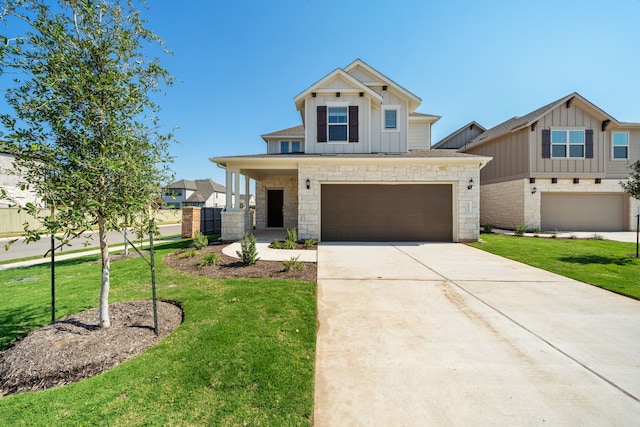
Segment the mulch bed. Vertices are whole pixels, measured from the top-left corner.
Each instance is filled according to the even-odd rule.
[[[193,274],[213,278],[262,278],[287,279],[310,282],[316,282],[317,278],[317,263],[302,263],[302,270],[286,269],[282,261],[270,261],[258,260],[255,264],[246,266],[239,259],[228,256],[222,253],[224,244],[219,245],[211,245],[199,250],[197,256],[190,258],[180,258],[180,254],[190,250],[188,249],[181,250],[167,256],[164,259],[165,264],[172,268]],[[206,266],[201,268],[197,266],[202,256],[209,253],[217,253],[222,259],[214,266]]]
[[[152,301],[117,302],[110,305],[111,328],[98,328],[98,307],[72,315],[32,332],[13,346],[0,354],[0,396],[30,391],[41,390],[72,383],[100,374],[140,354],[176,329],[182,323],[182,310],[174,304],[157,301],[159,336],[154,336]],[[197,256],[190,258],[179,258],[184,249],[164,257],[164,261],[169,267],[193,274],[217,279],[232,278],[262,278],[287,279],[311,282],[316,282],[317,263],[304,263],[301,270],[287,270],[282,262],[261,260],[247,267],[239,260],[223,254],[221,249],[226,245],[212,245],[199,250]],[[198,267],[201,257],[209,253],[218,253],[221,262],[214,266]],[[135,252],[127,256],[112,256],[112,261],[138,256]]]
[[[32,332],[0,355],[0,396],[28,391],[42,390],[71,383],[95,376],[112,368],[119,364],[140,354],[158,342],[178,327],[182,321],[182,310],[174,304],[158,301],[157,306],[159,337],[155,336],[153,329],[153,316],[152,301],[141,301],[121,302],[110,304],[110,312],[111,328],[98,328],[98,307],[72,315]]]

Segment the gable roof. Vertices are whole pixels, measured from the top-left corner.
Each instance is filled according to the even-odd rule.
[[[177,181],[171,184],[166,188],[171,189],[183,189],[196,190],[197,188],[195,182],[190,180],[183,180],[185,179]]]
[[[204,202],[211,197],[214,192],[220,193],[224,193],[226,190],[224,186],[209,179],[194,180],[196,181],[186,180],[181,180],[173,183],[166,188],[171,189],[185,189],[195,191],[185,200],[188,202]]]
[[[380,103],[382,103],[382,97],[376,92],[349,74],[343,69],[338,68],[328,74],[295,97],[294,100],[297,110],[301,111],[304,105],[304,99],[313,92],[317,92],[324,86],[331,81],[339,77],[343,79],[359,91],[363,92]]]
[[[562,98],[561,98],[520,117],[516,116],[484,132],[472,140],[460,150],[465,150],[473,146],[479,145],[509,133],[517,131],[532,125],[545,115],[563,104],[568,105],[575,99],[577,99],[587,106],[593,112],[604,120],[608,120],[619,126],[619,123],[617,120],[576,92],[574,92]]]
[[[363,69],[370,74],[374,75],[378,79],[390,86],[391,86],[410,100],[409,104],[410,106],[409,111],[412,112],[421,104],[422,100],[418,97],[404,88],[360,59],[356,59],[356,60],[343,69],[348,73],[352,70],[359,67]]]
[[[448,143],[454,139],[459,135],[465,131],[474,127],[478,128],[481,133],[487,131],[484,127],[475,121],[471,121],[453,132],[442,139],[435,144],[430,148],[435,149],[458,149],[461,147],[446,147],[447,143]],[[464,141],[463,145],[470,141]]]
[[[305,134],[305,130],[303,125],[296,126],[285,129],[267,134],[261,135],[261,136],[266,143],[269,138],[304,138]]]

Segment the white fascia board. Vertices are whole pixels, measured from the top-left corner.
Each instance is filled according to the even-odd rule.
[[[304,101],[312,92],[321,93],[347,92],[349,89],[343,89],[339,90],[333,89],[325,89],[322,87],[335,78],[339,76],[343,78],[353,86],[352,92],[363,92],[372,98],[377,100],[381,103],[383,98],[376,92],[352,76],[341,69],[337,69],[327,75],[294,98],[295,105],[299,112],[304,105]]]
[[[347,72],[347,73],[358,66],[360,66],[380,80],[384,82],[383,85],[385,84],[392,87],[399,92],[409,99],[409,103],[412,113],[421,104],[422,100],[417,96],[407,90],[401,86],[360,59],[356,59],[356,60],[343,69]],[[377,86],[381,86],[378,83]]]
[[[423,122],[434,123],[441,119],[441,116],[432,115],[428,115],[414,116],[409,115],[409,122]]]

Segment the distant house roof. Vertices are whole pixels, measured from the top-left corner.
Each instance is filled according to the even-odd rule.
[[[521,117],[516,116],[484,132],[469,142],[466,146],[462,147],[465,151],[468,148],[487,142],[496,138],[532,125],[545,115],[559,106],[563,104],[569,106],[574,99],[578,99],[605,120],[609,120],[615,124],[620,125],[617,120],[576,92],[574,92],[566,96],[550,103]]]
[[[193,181],[189,180],[181,180],[173,183],[166,188],[171,189],[185,189],[195,191],[185,200],[188,202],[206,202],[214,192],[220,193],[224,193],[226,190],[224,186],[209,179],[202,179]]]
[[[266,141],[270,138],[304,138],[305,130],[303,125],[296,126],[285,129],[260,136]]]
[[[486,131],[484,127],[475,121],[473,121],[466,124],[453,132],[439,141],[430,148],[435,149],[458,149],[467,143],[474,138],[479,134]],[[470,134],[474,135],[466,141],[460,136],[466,131],[476,131]]]

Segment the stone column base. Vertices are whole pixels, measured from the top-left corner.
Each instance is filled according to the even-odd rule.
[[[223,211],[221,219],[221,240],[238,240],[242,238],[245,232],[245,211]]]

